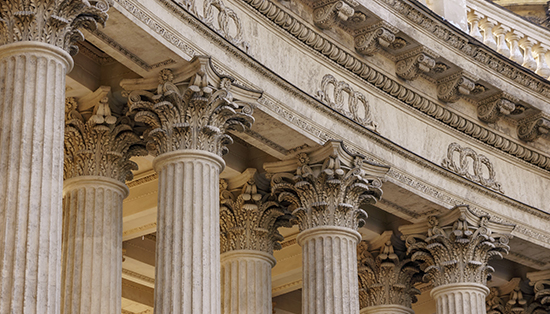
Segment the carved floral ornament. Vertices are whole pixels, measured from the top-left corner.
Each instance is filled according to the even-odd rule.
[[[62,1],[40,0],[11,0],[0,3],[0,45],[24,41],[34,41],[46,43],[59,47],[74,55],[78,52],[78,47],[74,44],[85,39],[80,29],[95,30],[98,23],[104,26],[108,17],[107,12],[112,0],[66,0]]]
[[[427,73],[434,69],[436,65],[435,58],[439,57],[439,55],[423,46],[418,48],[411,51],[406,52],[402,54],[397,57],[396,68],[396,74],[400,77],[407,80],[414,80],[423,73]]]
[[[168,152],[185,149],[194,149],[207,151],[221,156],[228,152],[226,145],[233,143],[231,137],[226,133],[230,130],[243,130],[250,127],[254,121],[252,115],[254,106],[257,100],[261,96],[261,92],[250,90],[238,85],[234,84],[232,78],[219,75],[213,68],[208,57],[195,57],[187,66],[175,71],[167,69],[161,71],[158,83],[150,79],[124,80],[120,84],[129,92],[128,103],[130,110],[128,114],[138,122],[144,123],[147,127],[144,136],[147,141],[147,148],[151,154],[155,156]]]
[[[353,7],[358,5],[355,1],[346,1],[348,0],[338,1],[330,0],[328,1],[317,1],[314,6],[313,17],[313,21],[316,26],[323,29],[328,29],[332,27],[338,20],[346,21],[355,14]]]
[[[508,282],[498,287],[491,287],[489,294],[486,298],[486,304],[487,314],[547,314],[550,309],[550,307],[543,305],[537,297],[532,295],[532,291],[528,291],[526,295],[522,289],[521,280],[520,278],[513,278]]]
[[[388,47],[396,40],[395,34],[400,30],[385,21],[381,21],[377,23],[366,27],[356,32],[354,40],[355,50],[359,53],[368,56],[372,56],[384,47]]]
[[[481,101],[478,105],[477,112],[478,110],[478,118],[483,121],[489,123],[494,123],[498,121],[500,117],[505,115],[509,115],[516,109],[516,105],[519,101],[518,99],[509,94],[505,93],[500,93],[490,97]]]
[[[374,123],[369,102],[363,94],[354,90],[348,83],[341,81],[337,81],[335,77],[329,74],[328,74],[323,77],[321,84],[321,90],[317,91],[317,97],[323,102],[333,109],[375,132],[377,132],[377,123]]]
[[[535,140],[544,135],[548,135],[550,132],[550,115],[543,113],[538,113],[520,120],[518,126],[518,136],[521,140],[529,142]]]
[[[375,164],[367,161],[364,156],[351,154],[344,148],[342,142],[334,141],[329,141],[319,150],[309,154],[302,153],[298,155],[296,159],[265,164],[264,168],[270,173],[275,173],[271,178],[272,193],[277,196],[280,203],[290,208],[301,231],[320,226],[336,226],[349,228],[355,230],[364,223],[367,215],[359,206],[363,203],[375,203],[382,197],[382,180],[390,167]]]
[[[451,143],[448,147],[447,154],[442,163],[443,167],[457,174],[482,185],[488,188],[496,191],[500,193],[504,193],[500,183],[496,182],[494,167],[488,158],[481,154],[479,154],[469,147],[462,147],[456,143]],[[484,176],[483,166],[485,166],[489,177]],[[472,164],[473,173],[470,172],[470,160]],[[456,156],[458,153],[458,163],[456,158]]]
[[[65,133],[65,144],[64,179],[82,176],[103,176],[124,182],[133,178],[132,170],[137,170],[137,164],[129,160],[132,156],[142,156],[147,155],[144,144],[138,135],[134,134],[133,122],[129,117],[123,116],[117,118],[111,114],[107,98],[102,99],[95,107],[91,116],[87,120],[77,110],[77,104],[74,98],[66,98]]]
[[[271,254],[276,250],[281,249],[282,235],[277,231],[280,226],[291,227],[291,216],[279,203],[276,197],[270,194],[268,180],[262,178],[252,169],[248,169],[237,178],[230,181],[242,181],[246,182],[231,183],[224,179],[220,179],[220,227],[221,253],[236,250],[256,250]],[[260,181],[267,181],[264,185]]]
[[[494,269],[487,264],[489,260],[496,257],[502,258],[509,250],[508,242],[515,225],[507,225],[494,222],[487,216],[480,217],[471,212],[467,205],[459,205],[449,212],[438,217],[432,215],[424,222],[412,225],[403,226],[399,228],[407,245],[407,254],[411,254],[411,260],[420,263],[421,268],[425,273],[425,280],[429,280],[435,287],[455,283],[476,283],[485,285],[488,277]]]

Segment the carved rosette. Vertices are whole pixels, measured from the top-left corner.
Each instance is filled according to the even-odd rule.
[[[78,52],[78,47],[74,44],[85,39],[80,29],[95,30],[98,23],[104,26],[108,17],[107,12],[109,8],[110,0],[76,0],[56,1],[32,0],[28,1],[18,0],[2,1],[0,9],[0,45],[2,45],[24,41],[34,41],[46,43],[59,47],[73,55]]]
[[[280,243],[283,239],[282,235],[278,232],[278,228],[282,226],[291,227],[291,217],[280,205],[275,197],[266,191],[259,189],[254,179],[250,178],[237,193],[228,191],[228,182],[222,178],[220,181],[220,227],[221,253],[236,250],[250,250],[261,251],[273,255],[273,251],[281,249]]]
[[[408,259],[399,258],[395,252],[392,243],[389,239],[377,250],[369,248],[369,244],[364,240],[359,243],[357,252],[358,258],[359,295],[360,305],[361,309],[368,307],[383,305],[400,305],[411,309],[412,303],[417,301],[416,295],[421,293],[418,289],[414,288],[414,283],[421,281],[420,270],[417,264]]]
[[[534,115],[527,117],[519,121],[518,128],[518,137],[522,140],[528,142],[533,141],[537,139],[543,135],[547,135],[550,131],[550,116],[543,113],[539,113]]]
[[[355,12],[351,5],[344,1],[323,1],[315,6],[313,14],[313,21],[316,26],[323,29],[328,29],[332,27],[337,21],[339,19],[343,21],[347,21],[351,17],[353,16]]]
[[[407,80],[412,80],[416,79],[419,75],[423,73],[427,73],[435,67],[436,63],[434,59],[434,55],[437,56],[435,53],[431,52],[428,53],[427,49],[421,46],[420,49],[415,49],[411,52],[407,52],[399,56],[396,65],[396,74],[400,77]]]
[[[130,92],[128,99],[130,110],[129,114],[135,117],[135,121],[145,123],[148,127],[143,136],[147,141],[147,148],[152,155],[157,156],[164,153],[180,150],[201,150],[216,154],[221,156],[228,152],[226,145],[233,143],[232,139],[227,133],[231,130],[243,131],[251,126],[254,121],[252,104],[261,96],[260,92],[248,90],[233,83],[232,78],[221,76],[212,68],[209,57],[195,57],[187,67],[176,72],[166,69],[160,73],[160,83],[155,91],[137,90]],[[236,99],[233,93],[237,93],[246,99]],[[123,86],[134,85],[128,81],[122,82]]]
[[[475,86],[474,80],[468,77],[462,72],[458,72],[439,80],[438,81],[437,91],[438,95],[438,99],[444,102],[453,103],[457,101],[464,95],[468,95],[474,90]]]
[[[489,275],[494,269],[488,265],[489,259],[496,257],[502,258],[503,254],[507,254],[509,250],[508,242],[514,226],[501,224],[490,221],[488,216],[479,217],[472,213],[466,205],[459,205],[449,212],[439,217],[430,216],[426,222],[400,227],[406,242],[408,254],[412,254],[411,260],[419,262],[425,274],[425,279],[430,280],[434,287],[459,283],[474,283],[485,285]]]
[[[359,53],[367,56],[371,56],[378,52],[382,47],[389,47],[393,43],[395,39],[395,35],[399,30],[393,26],[384,21],[382,21],[375,24],[369,26],[357,32],[354,40],[355,46],[355,50]]]
[[[490,97],[481,101],[478,105],[477,112],[478,110],[478,118],[482,121],[489,123],[494,123],[498,121],[501,116],[505,115],[509,115],[516,107],[516,103],[519,101],[514,97],[506,93],[500,93]]]
[[[284,204],[288,204],[296,218],[300,231],[302,231],[321,226],[335,226],[349,228],[355,230],[362,225],[367,217],[366,213],[359,206],[363,203],[376,203],[382,197],[382,178],[389,169],[388,167],[368,162],[364,156],[351,154],[345,151],[341,142],[329,141],[320,150],[309,155],[302,153],[298,155],[298,159],[284,162],[267,164],[264,166],[268,172],[275,173],[272,178],[272,193],[278,196],[278,200]],[[288,173],[292,168],[296,169],[292,173]],[[276,171],[283,168],[285,172]]]
[[[130,118],[124,116],[119,118],[112,116],[107,98],[102,99],[96,107],[90,118],[86,120],[77,110],[76,101],[72,98],[66,98],[65,145],[64,180],[80,176],[100,176],[110,178],[124,182],[133,178],[132,170],[137,170],[137,164],[129,160],[132,156],[142,156],[147,155],[144,143],[134,132],[133,123]]]

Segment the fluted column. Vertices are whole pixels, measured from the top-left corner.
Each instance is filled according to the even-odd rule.
[[[132,128],[133,121],[126,117],[117,118],[111,115],[107,97],[101,100],[94,106],[94,113],[87,121],[77,110],[77,102],[70,97],[66,101],[65,151],[63,201],[63,242],[61,314],[97,313],[121,313],[122,241],[122,218],[123,200],[128,194],[128,189],[124,182],[133,178],[131,170],[137,170],[137,165],[128,159],[134,156],[147,154],[143,144]]]
[[[155,280],[155,313],[160,314],[220,314],[220,284],[219,175],[226,164],[220,156],[227,152],[226,145],[233,141],[226,131],[234,129],[241,130],[248,127],[253,123],[251,102],[255,102],[261,93],[234,86],[231,78],[219,76],[212,67],[209,58],[196,56],[186,67],[175,72],[166,69],[161,72],[158,80],[126,80],[120,84],[129,91],[129,115],[149,126],[144,134],[150,153],[156,156],[152,164],[159,175],[159,186],[157,228],[157,242]],[[238,100],[233,98],[233,92],[239,96]],[[147,90],[132,90],[138,88]]]
[[[302,247],[303,267],[302,314],[338,314],[359,313],[359,308],[356,246],[361,237],[357,230],[367,217],[365,212],[359,207],[362,202],[374,203],[382,197],[381,179],[390,168],[367,162],[363,156],[350,154],[341,142],[329,141],[321,149],[308,155],[304,153],[300,154],[297,159],[263,165],[269,173],[276,173],[272,179],[272,190],[282,203],[287,205],[292,209],[300,230],[297,240]]]
[[[399,230],[403,233],[411,259],[420,263],[421,267],[426,273],[425,278],[430,280],[434,287],[430,293],[436,302],[436,314],[468,313],[473,314],[486,314],[485,297],[490,293],[486,285],[488,275],[493,269],[488,264],[488,260],[495,257],[501,257],[509,251],[508,241],[514,226],[502,224],[491,221],[489,216],[478,216],[471,212],[467,206],[461,204],[449,212],[438,217],[432,216],[425,222],[400,227]]]
[[[42,314],[59,313],[60,307],[62,182],[65,75],[72,69],[73,61],[69,53],[75,40],[81,39],[82,35],[76,28],[96,26],[94,21],[104,21],[107,16],[104,11],[91,6],[87,1],[73,1],[59,10],[57,2],[39,0],[30,2],[3,1],[0,25],[0,224],[0,313],[38,313]]]

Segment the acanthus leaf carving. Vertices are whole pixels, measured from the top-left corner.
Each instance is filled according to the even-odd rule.
[[[529,285],[533,286],[534,294],[534,299],[533,303],[537,304],[534,308],[540,311],[533,314],[539,314],[546,313],[550,312],[550,270],[544,270],[540,271],[531,273],[527,273],[527,277],[529,280]]]
[[[477,109],[478,114],[478,118],[482,121],[489,123],[494,123],[498,121],[501,116],[506,115],[510,115],[511,112],[514,111],[519,100],[509,94],[505,93],[497,93],[499,94],[486,98],[479,102]]]
[[[254,121],[252,115],[254,106],[257,100],[261,96],[261,92],[250,90],[234,83],[232,78],[218,75],[212,66],[209,57],[195,57],[188,66],[175,72],[168,69],[161,71],[159,81],[156,90],[134,90],[129,93],[128,102],[130,110],[129,115],[134,116],[136,121],[144,123],[148,127],[144,134],[149,152],[155,156],[168,152],[187,149],[204,150],[221,156],[228,152],[226,145],[233,143],[231,136],[227,134],[229,130],[243,130],[250,127]],[[142,87],[137,81],[125,80],[122,84],[131,88],[131,86]],[[240,99],[234,98],[235,94],[239,95]]]
[[[95,30],[98,23],[104,26],[108,17],[107,12],[110,6],[111,0],[94,0],[46,1],[42,0],[34,1],[2,1],[0,13],[0,45],[26,41],[33,41],[47,43],[58,47],[74,55],[78,52],[77,42],[85,39],[80,29]]]
[[[420,48],[404,53],[397,57],[396,68],[396,74],[400,77],[407,80],[412,80],[416,79],[419,75],[423,73],[427,73],[435,67],[436,63],[434,59],[438,57],[438,55],[424,47],[420,47]]]
[[[468,76],[463,72],[457,72],[437,81],[438,82],[437,89],[438,99],[444,102],[453,103],[459,100],[463,96],[467,96],[474,90],[475,86],[474,79]]]
[[[74,98],[66,98],[65,141],[64,179],[82,176],[103,176],[124,182],[133,178],[132,170],[137,170],[137,164],[130,160],[131,157],[147,155],[144,143],[134,131],[132,120],[126,116],[116,117],[111,114],[107,96],[95,107],[91,116],[86,120],[77,110],[77,104]]]
[[[407,253],[411,255],[411,260],[420,263],[421,268],[425,273],[424,280],[428,280],[436,287],[448,284],[459,283],[476,283],[485,285],[488,277],[493,270],[488,263],[489,259],[497,257],[502,258],[509,250],[509,239],[515,226],[502,224],[491,221],[489,216],[478,216],[471,212],[467,205],[458,205],[451,211],[438,217],[430,216],[425,222],[399,227],[407,246]]]
[[[317,97],[328,106],[373,131],[377,132],[377,123],[375,123],[373,119],[369,102],[363,94],[354,90],[348,83],[341,81],[337,81],[335,77],[329,74],[328,74],[323,77],[321,84],[321,89],[317,93]],[[335,99],[331,99],[330,95],[333,95]],[[359,114],[362,110],[365,114]],[[332,94],[330,89],[332,85]],[[346,93],[348,97],[344,97]],[[347,104],[345,101],[347,98]]]
[[[486,298],[486,304],[487,314],[546,314],[550,309],[548,302],[545,306],[541,298],[537,298],[537,290],[535,286],[531,291],[527,285],[521,285],[521,278],[512,278],[510,281],[498,287],[491,287],[489,294]],[[531,284],[536,286],[536,283],[531,282]]]
[[[502,189],[501,184],[496,181],[494,167],[490,160],[486,156],[479,154],[469,147],[462,147],[456,143],[451,143],[448,147],[447,154],[442,163],[443,167],[459,175],[500,193],[504,193]],[[485,166],[488,174],[488,178],[484,177],[484,172],[482,167]],[[472,164],[473,173],[470,173],[469,166],[469,160],[471,160]],[[456,161],[455,154],[458,153],[458,164]]]
[[[371,56],[378,52],[383,47],[389,47],[395,40],[395,35],[399,30],[390,24],[384,21],[381,21],[377,23],[366,27],[357,31],[354,39],[355,49],[358,53],[368,56]]]
[[[339,0],[341,1],[322,1],[314,5],[313,17],[313,21],[316,26],[323,29],[328,29],[332,27],[338,20],[346,21],[353,16],[355,12],[351,4],[346,1]]]
[[[355,230],[362,225],[367,217],[366,213],[359,206],[363,203],[375,203],[382,197],[382,178],[390,168],[369,162],[361,155],[350,154],[343,147],[343,143],[336,141],[329,141],[319,150],[310,154],[300,153],[297,159],[277,163],[268,163],[263,166],[268,172],[273,173],[272,180],[272,193],[277,195],[279,201],[287,206],[292,210],[301,231],[320,226],[335,226],[349,228]]]
[[[518,122],[518,137],[522,140],[528,142],[534,141],[543,135],[547,135],[550,131],[550,115],[541,112],[522,119]]]

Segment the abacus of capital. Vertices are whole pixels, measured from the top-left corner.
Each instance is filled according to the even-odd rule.
[[[550,314],[550,107],[550,69],[546,59],[550,45],[550,5],[539,1],[425,0],[290,0],[0,0],[0,314]]]

